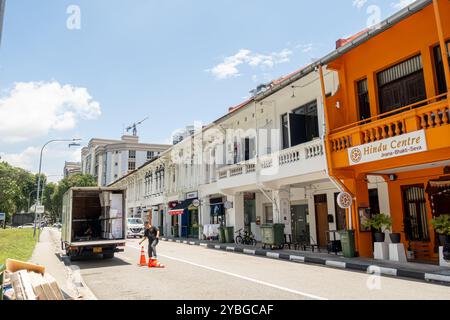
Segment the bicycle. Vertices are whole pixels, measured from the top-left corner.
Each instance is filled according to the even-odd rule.
[[[235,243],[238,244],[251,245],[256,246],[257,242],[252,233],[245,230],[243,234],[240,232],[244,229],[241,229],[237,231],[234,233],[238,234],[235,239]]]

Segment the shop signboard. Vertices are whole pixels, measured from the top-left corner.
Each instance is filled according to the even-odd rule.
[[[347,209],[347,208],[351,207],[353,201],[352,197],[349,193],[345,192],[340,192],[337,198],[337,200],[338,206],[343,209]]]
[[[229,209],[233,208],[233,202],[229,201],[226,201],[224,204],[225,209]]]
[[[397,157],[414,154],[426,151],[428,151],[426,139],[425,130],[421,130],[382,140],[365,144],[348,149],[348,157],[350,165],[354,165]]]
[[[200,204],[200,200],[196,199],[194,201],[193,199],[192,205],[197,208],[198,207],[199,207],[201,203]]]
[[[190,192],[186,194],[186,198],[187,200],[192,199],[194,199],[198,198],[198,192]]]

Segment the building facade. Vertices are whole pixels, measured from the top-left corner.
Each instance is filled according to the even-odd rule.
[[[267,90],[238,106],[231,108],[227,114],[207,126],[203,126],[155,159],[116,182],[114,186],[126,187],[128,191],[128,214],[150,218],[154,224],[159,226],[165,235],[187,237],[202,237],[203,226],[220,224],[233,227],[237,231],[241,229],[251,231],[259,241],[261,237],[260,226],[264,223],[281,223],[285,225],[285,234],[325,247],[330,236],[340,238],[332,232],[346,228],[345,212],[336,205],[336,197],[341,190],[328,178],[324,144],[324,116],[322,104],[320,77],[317,71],[303,75],[297,71],[298,79],[281,85],[288,78],[283,78],[271,83]],[[386,183],[374,177],[371,181],[371,188],[376,190],[374,201],[377,206],[389,211],[388,204],[382,201],[387,198]],[[330,90],[329,95],[336,94],[338,87],[337,72],[325,70],[324,75],[325,82]],[[193,206],[194,200],[198,200],[199,206]],[[279,85],[276,91],[269,91]]]
[[[81,173],[81,163],[79,162],[67,162],[66,160],[63,173],[64,178],[66,178],[72,175],[77,173]]]
[[[382,212],[391,217],[393,222],[392,231],[401,233],[405,247],[413,247],[417,261],[437,259],[436,235],[429,222],[431,218],[448,212],[450,201],[447,191],[450,185],[450,120],[448,91],[450,80],[447,61],[450,36],[450,3],[445,0],[418,0],[374,28],[365,31],[352,38],[339,40],[335,51],[304,68],[255,90],[252,98],[229,110],[227,114],[206,126],[197,127],[195,132],[114,184],[128,189],[128,214],[138,214],[152,220],[166,236],[203,237],[203,226],[219,224],[250,231],[260,240],[262,223],[283,223],[286,235],[324,247],[332,237],[340,238],[334,231],[348,229],[355,230],[357,253],[361,256],[373,256],[373,241],[372,232],[362,227],[363,220]],[[350,193],[352,203],[350,209],[342,209],[337,202],[338,194]]]
[[[110,184],[139,167],[148,161],[156,157],[162,152],[168,149],[170,145],[152,144],[140,143],[138,137],[124,135],[121,140],[112,140],[95,138],[90,140],[88,146],[83,148],[81,152],[82,153],[81,170],[83,174],[91,174],[96,178],[100,186],[105,186]]]
[[[340,48],[343,53],[330,60],[327,66],[338,73],[341,86],[338,92],[327,99],[326,108],[329,131],[327,142],[329,148],[331,175],[342,183],[354,197],[351,220],[356,233],[356,245],[361,256],[372,256],[372,233],[362,226],[362,221],[377,212],[366,211],[371,207],[367,180],[374,176],[387,182],[393,232],[401,233],[402,242],[415,252],[415,260],[438,260],[438,245],[437,236],[429,220],[442,214],[449,214],[450,200],[447,190],[450,186],[450,147],[449,102],[450,75],[448,66],[450,42],[450,2],[443,0],[417,1],[394,17],[379,30],[370,30],[351,39],[341,41],[345,46]]]

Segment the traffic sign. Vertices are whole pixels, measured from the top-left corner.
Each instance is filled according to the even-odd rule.
[[[36,206],[36,213],[39,214],[43,214],[45,209],[44,206]]]
[[[6,214],[4,213],[0,213],[0,222],[2,220],[6,220]]]

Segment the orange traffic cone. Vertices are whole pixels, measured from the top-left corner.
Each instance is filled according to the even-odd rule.
[[[150,259],[149,260],[148,267],[151,268],[164,268],[165,266],[157,261],[157,259],[152,258]]]
[[[144,247],[142,245],[141,250],[141,252],[139,266],[145,266],[147,265],[144,251]]]

